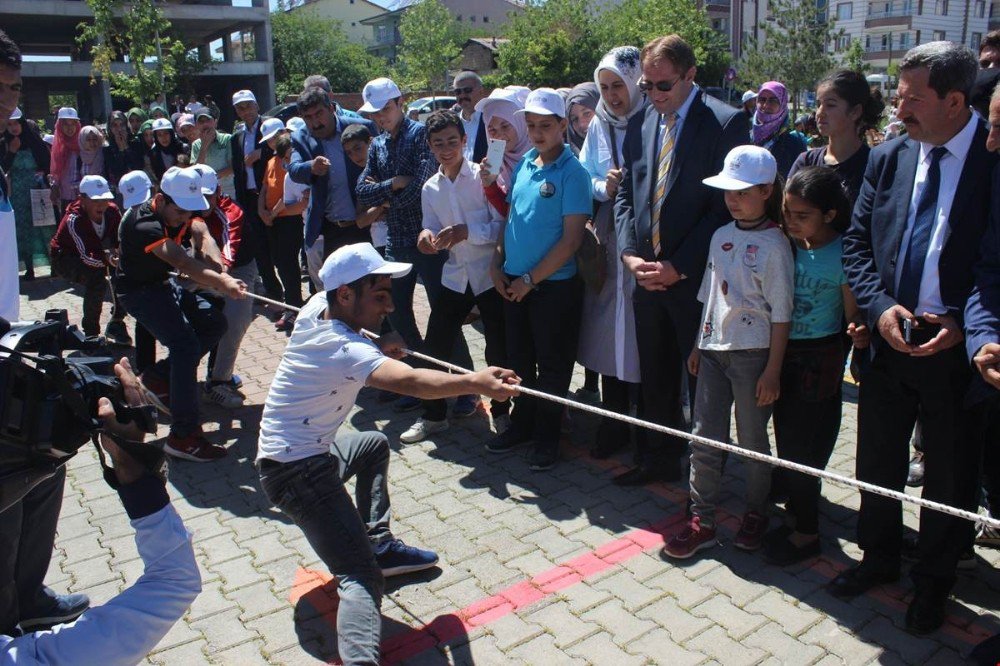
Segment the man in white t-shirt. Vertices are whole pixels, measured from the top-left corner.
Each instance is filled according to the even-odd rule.
[[[380,608],[384,577],[428,569],[439,561],[435,553],[405,545],[390,532],[387,475],[390,451],[387,437],[379,432],[337,433],[364,385],[430,400],[476,392],[502,401],[515,394],[519,379],[510,371],[494,367],[467,375],[454,375],[433,370],[415,369],[400,361],[403,340],[393,333],[373,341],[363,336],[361,330],[378,331],[384,318],[393,308],[389,281],[409,273],[412,264],[386,262],[368,242],[343,246],[328,256],[319,273],[326,293],[315,294],[302,308],[271,385],[262,416],[257,461],[262,487],[268,498],[301,528],[314,549],[337,579],[340,599],[337,622],[339,658],[346,664],[378,664],[381,623]],[[355,476],[357,508],[352,505],[343,483]]]

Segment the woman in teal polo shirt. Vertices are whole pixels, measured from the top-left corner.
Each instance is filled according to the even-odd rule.
[[[577,274],[575,259],[592,206],[589,174],[564,142],[566,128],[565,105],[560,95],[552,89],[541,88],[531,92],[522,108],[532,146],[515,169],[508,199],[510,207],[491,270],[492,280],[504,300],[509,364],[526,386],[563,397],[568,390],[575,360],[582,303],[582,283]],[[557,463],[562,406],[523,395],[516,398],[510,428],[487,443],[488,452],[505,452],[531,440],[535,444],[528,463],[533,470],[549,470]]]

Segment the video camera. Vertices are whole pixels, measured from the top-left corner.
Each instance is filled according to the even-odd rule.
[[[135,421],[144,432],[154,432],[156,427],[155,409],[149,406],[131,407],[125,403],[122,386],[113,373],[114,358],[96,355],[109,351],[102,338],[85,338],[75,326],[69,326],[67,310],[48,310],[43,322],[12,325],[0,318],[0,512],[14,504],[36,485],[52,475],[95,436],[101,425],[96,417],[99,398],[106,397],[112,402],[118,420],[123,423]],[[67,350],[76,350],[64,360],[63,352]]]

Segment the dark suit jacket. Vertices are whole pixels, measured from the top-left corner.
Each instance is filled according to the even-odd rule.
[[[246,168],[244,164],[245,155],[243,143],[246,132],[246,128],[242,128],[233,134],[230,145],[234,172],[234,185],[238,202],[243,207],[247,190]],[[261,129],[265,116],[260,116],[257,124],[254,146],[262,148],[261,157],[253,164],[253,170],[256,187],[256,191],[260,191],[267,163],[274,153],[266,144],[258,145],[263,136]],[[256,210],[252,214],[256,219]]]
[[[844,238],[844,267],[848,282],[873,332],[873,353],[884,343],[877,330],[877,322],[882,313],[897,303],[895,292],[896,263],[906,225],[921,144],[907,137],[900,137],[872,149],[859,196],[854,209],[852,223]],[[964,164],[949,215],[950,234],[941,252],[939,263],[941,297],[948,314],[963,325],[965,308],[973,288],[973,270],[990,213],[992,173],[999,157],[984,148],[988,130],[980,120]]]
[[[322,231],[322,224],[324,219],[329,191],[328,178],[312,175],[311,168],[313,158],[324,156],[322,143],[313,137],[306,128],[291,134],[292,155],[288,169],[291,181],[311,186],[310,198],[306,215],[305,244],[311,246]],[[357,207],[356,184],[363,170],[352,162],[345,154],[344,159],[352,204]],[[337,135],[350,124],[360,124],[366,126],[373,137],[378,136],[379,130],[372,121],[362,119],[346,118],[337,114]]]
[[[680,274],[686,275],[696,291],[705,270],[710,240],[715,231],[731,219],[721,191],[704,185],[702,179],[720,173],[726,155],[734,146],[749,143],[749,128],[746,115],[699,90],[685,118],[676,145],[667,186],[666,199],[661,211],[661,255],[654,256],[651,232],[651,204],[657,177],[659,142],[659,114],[652,105],[630,120],[625,136],[622,157],[623,173],[615,204],[615,214],[619,251],[635,253],[647,260],[669,260]]]
[[[472,161],[478,164],[485,158],[488,150],[488,139],[484,121],[482,114],[480,114],[479,126],[477,131],[475,143],[473,150],[473,154]]]

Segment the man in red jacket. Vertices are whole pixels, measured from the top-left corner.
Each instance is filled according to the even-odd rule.
[[[118,228],[122,214],[112,201],[114,197],[106,180],[99,175],[87,175],[80,181],[78,198],[67,207],[50,244],[50,253],[54,272],[61,277],[84,287],[84,294],[82,326],[85,336],[97,336],[100,331],[100,319],[104,298],[108,288],[107,276],[108,268],[117,262],[118,244]],[[104,334],[111,343],[128,346],[133,343],[124,325],[125,311],[118,302],[112,289],[112,317]]]

